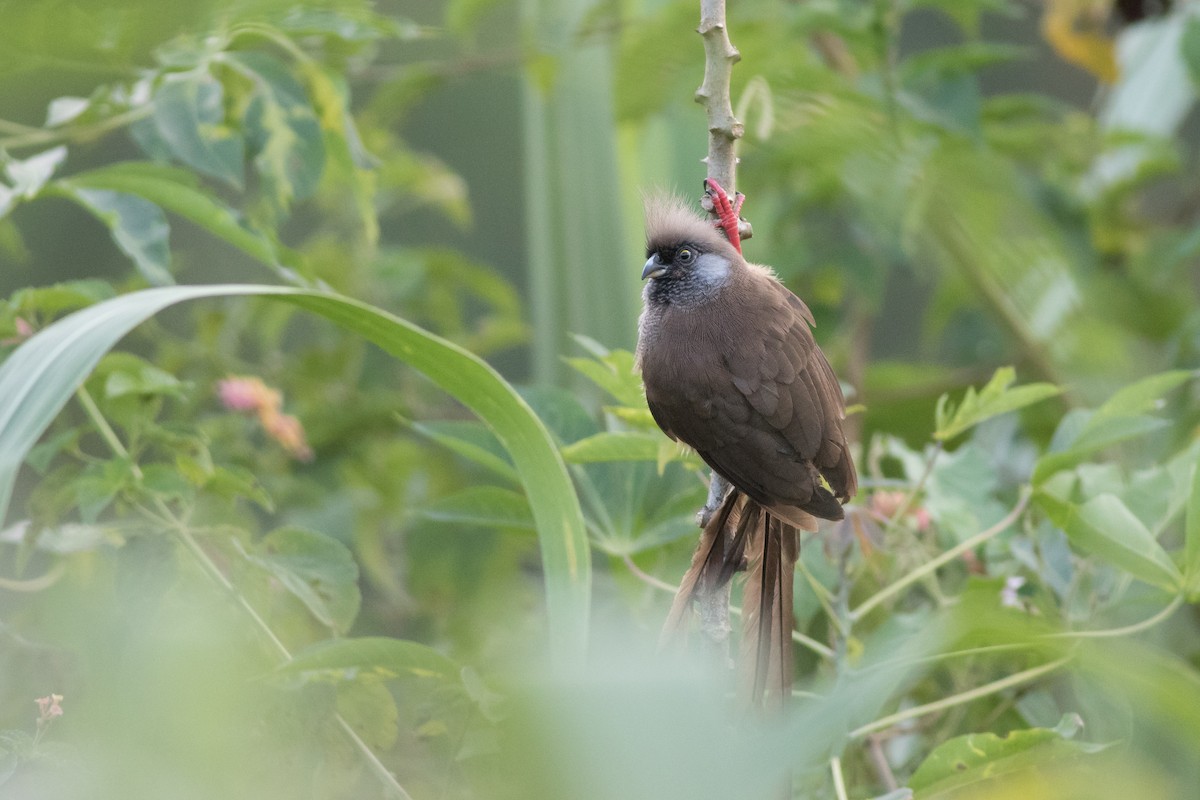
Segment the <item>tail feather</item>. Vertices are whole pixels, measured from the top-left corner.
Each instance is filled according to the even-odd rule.
[[[743,591],[743,632],[738,662],[739,692],[746,706],[758,709],[781,708],[790,696],[793,678],[793,576],[799,552],[799,530],[790,519],[781,517],[735,490],[730,492],[702,532],[701,539],[662,628],[660,648],[686,640],[693,600],[724,585],[747,560],[749,569]]]
[[[721,506],[705,526],[690,566],[683,578],[661,631],[659,644],[662,648],[677,640],[686,638],[692,601],[700,594],[713,591],[723,585],[733,570],[727,570],[726,565],[733,558],[740,563],[742,558],[740,549],[735,553],[731,545],[739,539],[736,533],[731,541],[728,531],[730,525],[738,523],[740,531],[739,515],[746,504],[746,497],[735,490],[728,493]]]
[[[781,708],[790,696],[793,679],[793,651],[791,637],[794,625],[793,604],[793,576],[799,550],[799,537],[796,528],[757,506],[747,510],[746,515],[755,517],[747,544],[750,566],[743,592],[743,613],[744,625],[739,663],[739,685],[744,704],[753,708]]]

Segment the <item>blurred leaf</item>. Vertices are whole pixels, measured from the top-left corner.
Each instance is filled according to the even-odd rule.
[[[199,226],[265,264],[274,267],[279,261],[274,245],[267,238],[243,225],[232,210],[197,186],[195,178],[185,171],[146,162],[120,162],[92,170],[75,174],[63,182],[74,186],[110,190],[138,196],[182,217]]]
[[[41,550],[58,554],[91,551],[110,541],[111,532],[102,526],[68,523],[43,530],[37,534],[36,546]]]
[[[1064,417],[1052,444],[1052,451],[1041,457],[1035,467],[1032,480],[1036,486],[1058,471],[1072,467],[1094,452],[1117,443],[1149,433],[1162,427],[1168,423],[1155,417],[1146,416],[1144,412],[1161,408],[1163,395],[1194,378],[1196,373],[1186,370],[1177,370],[1150,376],[1121,389],[1092,413],[1077,411]]]
[[[1043,36],[1063,59],[1085,69],[1104,83],[1114,83],[1119,75],[1114,42],[1105,34],[1104,27],[1106,16],[1095,13],[1096,6],[1074,0],[1048,0],[1042,19],[1041,28]]]
[[[143,142],[144,148],[153,155],[163,148],[175,158],[205,174],[223,181],[235,188],[241,189],[244,182],[245,145],[241,134],[225,124],[224,90],[220,82],[208,74],[192,72],[167,78],[153,95],[153,127],[134,128],[150,139]]]
[[[908,784],[920,798],[954,797],[964,790],[1001,778],[1012,773],[1044,767],[1049,764],[1097,752],[1106,746],[1068,741],[1073,731],[1063,725],[1077,719],[1076,715],[1067,715],[1056,729],[1037,728],[1011,731],[1002,736],[990,733],[971,734],[954,738],[935,748],[914,773]]]
[[[1029,384],[1014,388],[1009,388],[1015,380],[1015,371],[1011,366],[997,369],[990,381],[977,394],[973,386],[968,388],[960,404],[956,407],[950,403],[948,393],[939,398],[935,414],[936,420],[935,438],[943,441],[954,437],[987,419],[1022,408],[1061,393],[1061,389],[1048,383]]]
[[[245,115],[249,147],[255,152],[254,162],[268,196],[277,210],[286,211],[294,201],[309,197],[315,189],[324,168],[325,152],[319,124],[302,86],[291,74],[284,63],[265,53],[250,51],[237,51],[226,54],[226,62],[251,79],[258,90]]]
[[[359,681],[351,683],[341,682],[336,689],[336,706],[339,714],[371,748],[377,751],[387,751],[395,744],[398,737],[398,712],[394,698],[388,688],[380,683]]]
[[[36,745],[32,737],[22,730],[12,729],[8,730],[0,730],[0,788],[13,777],[22,761],[33,757],[36,751]]]
[[[105,396],[110,399],[128,395],[166,395],[178,397],[182,395],[182,384],[175,376],[149,364],[142,364],[135,370],[118,369],[109,373],[105,381],[104,390]]]
[[[1192,81],[1200,85],[1200,18],[1190,15],[1186,21],[1181,43],[1181,54],[1190,74]]]
[[[157,205],[134,195],[108,190],[76,187],[68,183],[58,184],[63,194],[86,208],[108,226],[118,247],[133,260],[139,272],[151,285],[166,285],[174,282],[169,270],[170,255],[169,246],[169,227],[164,213]]]
[[[1185,513],[1185,531],[1184,572],[1188,579],[1187,591],[1192,598],[1200,592],[1200,461],[1192,467],[1192,480]]]
[[[4,157],[4,173],[11,183],[11,187],[0,184],[0,217],[5,216],[18,201],[31,199],[38,194],[67,156],[67,147],[59,146],[22,160]]]
[[[1139,519],[1133,515],[1119,498],[1110,494],[1102,494],[1089,499],[1079,506],[1059,494],[1061,489],[1050,487],[1048,483],[1044,489],[1053,499],[1052,503],[1043,503],[1055,523],[1066,532],[1071,541],[1081,549],[1097,555],[1141,580],[1172,592],[1178,591],[1182,584],[1182,576],[1175,564]]]
[[[420,678],[435,678],[450,682],[458,682],[461,668],[455,662],[428,646],[414,642],[384,637],[362,637],[322,641],[295,654],[291,660],[274,671],[276,675],[286,680],[306,683],[316,681],[354,681],[364,678],[387,679],[408,675]]]
[[[565,359],[571,366],[624,405],[634,407],[645,407],[645,401],[640,376],[634,368],[634,354],[625,350],[612,350],[605,355],[596,359],[576,358]]]
[[[493,486],[478,486],[465,489],[437,500],[423,508],[421,514],[437,522],[528,530],[535,530],[534,522],[527,499],[519,493]]]
[[[664,437],[652,433],[630,432],[601,432],[564,447],[562,453],[565,460],[572,463],[582,463],[620,461],[658,461]],[[678,447],[668,442],[677,452]]]
[[[106,351],[133,327],[163,308],[190,299],[254,295],[276,298],[316,313],[375,342],[384,350],[423,372],[485,420],[510,453],[524,485],[536,521],[544,566],[551,645],[556,659],[569,663],[579,657],[586,642],[591,579],[590,553],[578,501],[552,437],[512,387],[479,358],[399,318],[361,302],[329,293],[281,287],[242,285],[158,288],[125,295],[85,309],[48,327],[21,345],[0,366],[0,519],[6,515],[18,470],[26,454]]]
[[[262,539],[251,553],[246,554],[248,560],[271,573],[287,590],[300,599],[318,621],[339,633],[344,633],[349,629],[358,613],[362,598],[358,586],[359,569],[352,554],[341,542],[321,533],[293,527],[278,528]]]
[[[515,483],[520,483],[519,477],[502,445],[487,427],[473,422],[438,421],[440,422],[411,422],[413,430],[431,439],[457,455],[486,468],[498,476]]]
[[[115,293],[111,285],[105,281],[96,279],[65,282],[46,286],[25,288],[14,293],[9,302],[20,312],[28,314],[33,313],[49,316],[53,316],[65,311],[73,311],[113,297]]]

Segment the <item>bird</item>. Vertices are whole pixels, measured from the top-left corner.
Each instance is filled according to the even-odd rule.
[[[636,358],[652,418],[667,436],[690,447],[714,472],[709,502],[701,516],[705,531],[664,626],[664,642],[686,631],[692,600],[725,584],[740,568],[748,571],[743,591],[744,626],[739,660],[740,694],[754,707],[782,706],[790,694],[792,679],[792,584],[801,531],[816,531],[817,519],[840,520],[857,489],[857,475],[844,432],[845,400],[838,380],[812,334],[815,321],[807,305],[781,283],[769,267],[748,262],[740,251],[736,210],[716,182],[705,181],[724,222],[718,225],[672,195],[650,195],[645,203],[646,249],[642,313],[639,319]]]

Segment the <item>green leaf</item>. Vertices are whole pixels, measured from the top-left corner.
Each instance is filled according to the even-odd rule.
[[[456,683],[460,681],[460,666],[434,649],[420,643],[384,637],[365,637],[322,641],[297,653],[290,661],[274,671],[277,676],[286,680],[302,682],[358,680],[365,677],[388,679],[404,676],[438,679]]]
[[[591,576],[590,554],[579,502],[552,437],[513,388],[480,358],[395,316],[367,304],[331,293],[285,287],[246,285],[162,287],[124,295],[83,310],[56,322],[19,346],[0,367],[0,519],[6,514],[17,473],[23,458],[106,351],[133,327],[162,309],[186,300],[259,295],[298,305],[363,336],[387,352],[419,370],[481,417],[507,449],[525,488],[537,527],[544,566],[551,643],[556,660],[570,661],[581,657],[587,637]]]
[[[493,486],[480,486],[468,488],[442,498],[423,508],[421,513],[428,518],[438,522],[491,527],[534,530],[534,522],[527,499],[519,493]]]
[[[1186,504],[1185,525],[1184,571],[1188,579],[1187,590],[1190,598],[1194,603],[1194,597],[1200,593],[1200,460],[1193,467],[1191,490]]]
[[[336,705],[338,713],[372,749],[378,752],[385,752],[394,745],[398,737],[398,710],[393,696],[387,687],[377,682],[360,682],[342,683],[337,686]]]
[[[117,369],[109,373],[105,381],[104,390],[105,396],[110,399],[128,395],[166,395],[178,397],[182,395],[182,383],[168,372],[148,364],[139,364],[136,369]]]
[[[64,146],[59,146],[25,159],[7,159],[4,163],[4,172],[11,184],[11,188],[0,183],[0,217],[5,216],[17,201],[31,199],[37,195],[49,180],[54,172],[66,157],[68,149]]]
[[[220,82],[208,74],[192,72],[183,77],[169,77],[153,95],[153,142],[142,144],[151,152],[163,147],[175,158],[205,174],[221,180],[241,190],[244,180],[244,143],[241,135],[225,124],[224,91]]]
[[[1164,395],[1196,377],[1197,372],[1186,370],[1175,370],[1154,375],[1136,382],[1120,390],[1093,412],[1065,416],[1061,431],[1055,433],[1055,445],[1060,450],[1044,455],[1036,464],[1032,479],[1036,486],[1058,471],[1072,467],[1094,452],[1117,443],[1147,434],[1168,424],[1159,418],[1147,416],[1146,412],[1159,409]]]
[[[1194,370],[1173,370],[1149,376],[1117,391],[1114,395],[1097,409],[1093,422],[1114,417],[1141,414],[1161,409],[1163,397],[1172,390],[1197,377],[1200,373]]]
[[[1054,516],[1054,521],[1065,531],[1072,542],[1082,549],[1097,555],[1141,580],[1173,592],[1180,589],[1183,578],[1173,561],[1145,526],[1114,494],[1101,494],[1078,506],[1071,504]]]
[[[55,184],[65,196],[75,201],[98,217],[109,228],[118,247],[133,260],[139,272],[153,285],[166,285],[174,282],[168,268],[170,259],[169,244],[169,227],[162,209],[153,203],[136,196],[110,190],[75,187],[68,183]]]
[[[251,553],[245,553],[248,560],[271,573],[287,590],[300,599],[318,621],[339,633],[347,631],[357,615],[361,601],[358,583],[359,570],[352,553],[339,541],[324,534],[295,527],[278,528],[262,539]]]
[[[645,407],[645,402],[641,379],[634,367],[635,359],[633,353],[623,350],[614,350],[597,359],[577,358],[567,358],[567,363],[615,398],[623,405],[635,407]]]
[[[664,437],[647,432],[601,432],[564,447],[562,453],[565,460],[571,463],[584,463],[618,461],[658,461]]]
[[[291,74],[283,62],[265,53],[248,51],[226,53],[226,62],[252,80],[258,90],[245,115],[246,125],[257,171],[262,176],[265,191],[276,208],[283,211],[289,208],[293,200],[307,198],[314,191],[324,168],[325,152],[320,126],[302,86]]]
[[[974,387],[968,388],[961,402],[956,408],[950,404],[949,395],[943,395],[939,398],[936,409],[936,430],[933,437],[943,441],[953,438],[987,419],[1022,408],[1061,393],[1060,388],[1048,383],[1029,384],[1014,388],[1009,388],[1015,380],[1015,370],[1011,367],[998,368],[986,386],[976,394]]]
[[[1072,732],[1070,722],[1073,715],[1067,715],[1056,729],[1038,728],[1012,731],[1003,736],[990,733],[971,734],[954,738],[935,748],[912,776],[908,785],[922,798],[949,797],[964,789],[1008,775],[1047,764],[1096,752],[1105,746],[1069,741],[1066,735]]]
[[[1182,59],[1186,66],[1193,83],[1200,85],[1200,20],[1194,16],[1189,16],[1186,21],[1180,43]]]
[[[431,423],[410,423],[413,430],[436,442],[457,455],[486,468],[498,476],[514,483],[520,483],[519,476],[504,452],[503,446],[487,428],[472,422],[439,421]]]
[[[73,175],[63,182],[78,187],[110,190],[138,196],[188,220],[268,266],[277,267],[279,260],[275,246],[264,236],[243,226],[234,211],[196,186],[194,177],[189,172],[146,162],[122,162]]]

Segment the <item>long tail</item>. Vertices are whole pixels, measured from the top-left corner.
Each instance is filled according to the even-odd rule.
[[[686,640],[694,599],[721,588],[739,570],[749,566],[743,593],[743,633],[738,661],[739,691],[745,706],[758,709],[781,708],[790,696],[793,679],[793,576],[799,552],[799,529],[735,490],[730,492],[703,530],[702,536],[664,623],[660,637],[660,648]]]
[[[793,576],[799,552],[799,532],[797,528],[778,518],[756,503],[750,502],[742,518],[749,532],[746,547],[749,569],[743,592],[743,633],[739,660],[739,692],[745,705],[752,708],[772,709],[783,707],[790,697],[793,680]]]
[[[742,513],[747,504],[746,497],[734,489],[728,493],[718,510],[705,526],[690,566],[682,580],[660,634],[660,649],[675,642],[686,640],[692,602],[700,595],[717,590],[727,581],[743,560],[744,527],[738,522],[745,519]],[[735,526],[736,530],[731,536],[730,529]]]

